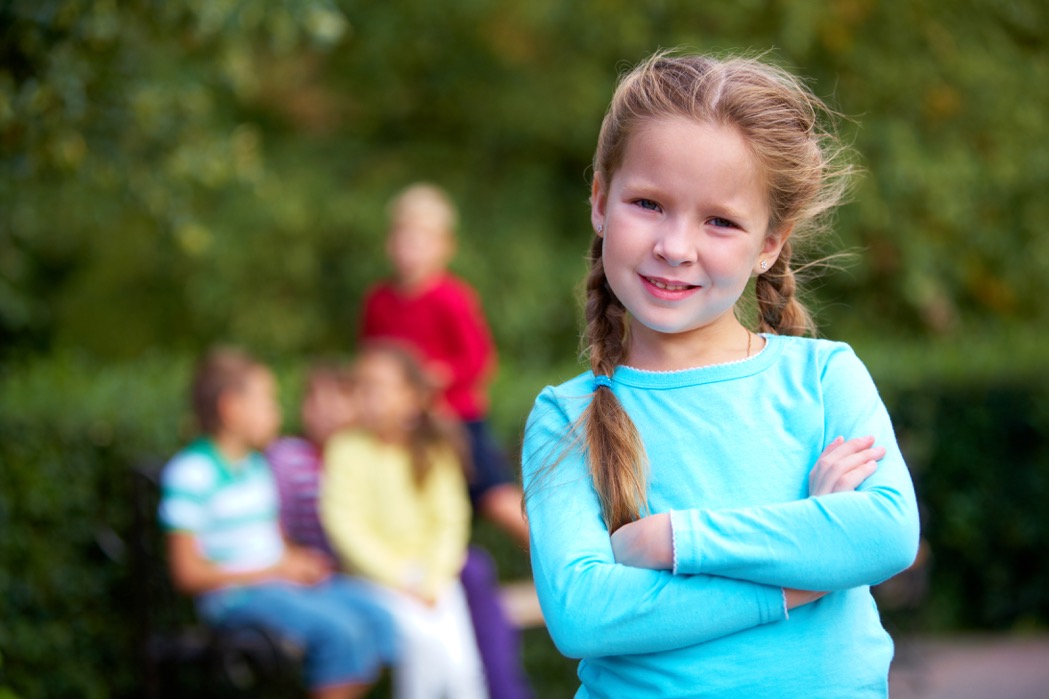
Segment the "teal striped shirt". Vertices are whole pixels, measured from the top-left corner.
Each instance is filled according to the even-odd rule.
[[[239,572],[262,569],[274,564],[282,557],[284,546],[279,523],[279,499],[273,478],[265,459],[254,451],[237,463],[231,463],[222,456],[209,439],[199,439],[177,454],[165,467],[162,475],[159,519],[165,530],[191,533],[196,537],[203,556],[225,570]]]

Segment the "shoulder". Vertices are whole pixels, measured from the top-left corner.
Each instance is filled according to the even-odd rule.
[[[456,293],[473,296],[476,296],[476,292],[471,284],[462,278],[450,273],[446,273],[441,278],[435,288],[442,289],[449,293]]]
[[[780,361],[790,364],[799,364],[810,365],[823,369],[830,367],[838,368],[843,366],[862,367],[862,363],[850,345],[845,342],[826,339],[791,336],[769,335],[767,338],[773,350],[779,353]]]
[[[445,478],[450,476],[455,480],[465,480],[465,476],[462,462],[459,455],[451,445],[447,444],[439,444],[434,446],[429,450],[428,454],[435,471],[444,473]]]
[[[473,305],[478,303],[478,295],[474,288],[466,281],[452,274],[446,274],[430,289],[430,296],[450,302]]]
[[[164,467],[161,478],[162,486],[165,491],[175,491],[187,493],[202,493],[210,491],[219,485],[220,479],[219,466],[211,456],[191,445],[174,456]]]
[[[339,432],[329,438],[325,447],[324,457],[326,468],[335,467],[343,468],[356,465],[367,466],[367,462],[358,455],[367,454],[372,459],[379,450],[380,442],[363,430],[352,429]]]
[[[279,438],[266,448],[265,457],[274,471],[310,464],[316,457],[316,447],[305,438],[290,436]]]
[[[847,342],[796,337],[772,336],[769,341],[781,344],[780,375],[785,383],[797,386],[803,383],[817,384],[825,400],[836,403],[839,398],[854,401],[870,401],[877,397],[878,391],[866,366]]]
[[[526,438],[545,428],[557,430],[577,421],[590,402],[593,396],[593,372],[587,371],[556,386],[546,386],[538,395],[534,402],[526,428]]]
[[[546,386],[538,395],[535,402],[535,407],[546,406],[558,406],[567,412],[575,412],[571,406],[582,404],[578,409],[580,412],[588,405],[593,394],[594,386],[594,374],[588,370],[555,386],[551,385]]]
[[[251,477],[257,479],[272,479],[272,469],[267,459],[264,454],[258,451],[253,451],[246,457],[245,461],[246,473]]]

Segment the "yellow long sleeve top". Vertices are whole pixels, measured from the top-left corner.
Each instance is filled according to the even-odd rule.
[[[451,449],[435,450],[430,471],[421,486],[415,483],[409,451],[402,445],[384,443],[366,432],[352,431],[335,435],[325,449],[325,470],[320,495],[320,509],[323,526],[344,567],[348,570],[384,585],[419,595],[429,600],[437,599],[458,576],[465,561],[470,529],[471,511],[465,479],[460,463]]]

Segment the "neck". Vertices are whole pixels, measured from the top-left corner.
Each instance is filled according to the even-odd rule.
[[[229,462],[234,464],[238,463],[246,457],[252,450],[250,446],[244,439],[226,432],[220,432],[211,437],[214,444],[218,452]]]
[[[625,363],[635,368],[653,371],[674,371],[728,363],[744,359],[761,349],[762,345],[734,316],[722,323],[681,333],[660,333],[644,327],[634,321],[631,328],[630,344]]]
[[[443,274],[435,273],[412,279],[398,279],[395,283],[396,288],[402,293],[406,295],[416,295],[424,292],[435,286]]]
[[[385,425],[372,425],[368,430],[379,440],[388,444],[406,444],[409,438],[408,430],[402,424],[387,424]]]

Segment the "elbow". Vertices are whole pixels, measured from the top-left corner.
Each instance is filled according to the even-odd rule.
[[[895,538],[892,548],[893,553],[892,560],[892,576],[911,567],[917,558],[920,544],[920,530],[916,515],[912,525],[901,527]]]
[[[885,528],[878,547],[883,556],[884,566],[882,581],[912,567],[918,555],[920,542],[920,523],[916,502],[909,498],[896,502],[890,523]]]
[[[563,612],[557,615],[548,615],[544,613],[549,634],[555,646],[561,654],[568,658],[580,659],[608,654],[597,647],[602,636],[601,632],[583,622],[569,620],[570,612]]]
[[[551,599],[540,593],[540,602],[548,632],[558,651],[568,658],[579,659],[605,656],[623,652],[617,641],[615,618],[594,599],[587,599],[588,595],[579,595],[577,599],[570,599],[577,595],[569,595],[556,599]]]
[[[203,584],[190,572],[178,566],[171,566],[169,571],[172,587],[176,593],[188,596],[193,596],[202,591]]]

